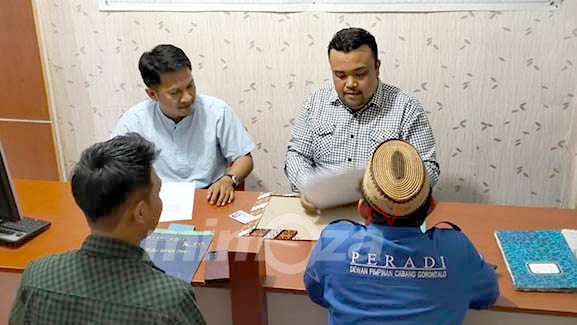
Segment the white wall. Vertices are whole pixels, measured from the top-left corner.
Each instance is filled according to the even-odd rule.
[[[436,138],[442,179],[434,191],[440,200],[555,207],[569,206],[577,195],[572,172],[575,160],[573,126],[577,80],[577,2],[566,0],[561,10],[552,12],[475,12],[412,14],[250,13],[98,12],[97,1],[65,0],[35,1],[50,94],[53,100],[66,171],[70,170],[82,150],[93,142],[106,139],[122,112],[145,97],[136,62],[141,53],[159,43],[172,43],[183,48],[193,62],[193,74],[200,92],[222,98],[232,105],[258,145],[254,153],[256,168],[246,183],[250,190],[289,191],[288,182],[283,172],[284,156],[293,121],[306,95],[330,79],[326,47],[333,33],[346,26],[363,26],[376,36],[380,48],[382,80],[396,85],[419,97],[428,113]]]

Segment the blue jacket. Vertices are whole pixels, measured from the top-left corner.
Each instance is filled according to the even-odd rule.
[[[457,229],[443,229],[433,228],[423,234],[418,227],[394,227],[372,224],[368,226],[352,223],[335,222],[325,228],[311,254],[304,277],[307,293],[314,302],[329,309],[329,324],[461,324],[468,308],[485,308],[494,303],[499,295],[496,273],[490,265],[484,262],[469,239]]]

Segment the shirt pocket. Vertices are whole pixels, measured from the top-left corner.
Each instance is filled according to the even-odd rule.
[[[312,125],[314,136],[312,143],[313,147],[313,157],[315,161],[326,161],[330,160],[330,156],[333,150],[335,143],[334,139],[335,125],[333,124],[321,122],[314,122]]]
[[[400,139],[400,138],[395,130],[387,130],[375,129],[377,130],[372,130],[370,133],[370,150],[369,155],[372,156],[372,155],[378,146],[382,143],[386,141],[396,139]]]

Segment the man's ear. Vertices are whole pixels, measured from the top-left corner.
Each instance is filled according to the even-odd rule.
[[[378,60],[375,63],[375,67],[377,76],[378,78],[380,71],[380,66],[381,62],[382,61]]]
[[[146,205],[144,201],[145,200],[140,200],[135,203],[132,213],[132,219],[137,223],[141,224],[145,224],[146,222]]]
[[[157,101],[157,94],[156,90],[147,87],[145,90],[146,93],[151,100],[156,101]]]
[[[366,221],[371,221],[372,217],[372,210],[371,208],[363,198],[361,198],[358,203],[358,205],[357,207],[359,215]]]

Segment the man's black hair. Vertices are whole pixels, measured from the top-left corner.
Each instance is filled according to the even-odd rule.
[[[151,180],[152,166],[157,154],[153,143],[146,140],[137,133],[129,133],[125,135],[117,136],[107,141],[95,144],[82,152],[80,159],[75,167],[71,181],[72,193],[77,204],[91,222],[97,221],[102,217],[109,216],[130,199],[132,194],[141,189],[150,190],[152,184]]]
[[[371,50],[376,63],[378,60],[378,49],[376,41],[373,35],[367,31],[361,28],[345,28],[336,33],[333,37],[328,46],[328,50],[329,56],[332,49],[343,52],[349,52],[357,49],[364,45],[368,45]]]
[[[191,70],[191,65],[190,61],[184,52],[178,47],[171,45],[158,45],[150,51],[143,53],[140,58],[138,66],[143,80],[147,87],[153,87],[161,84],[161,74],[174,72],[184,68]]]

